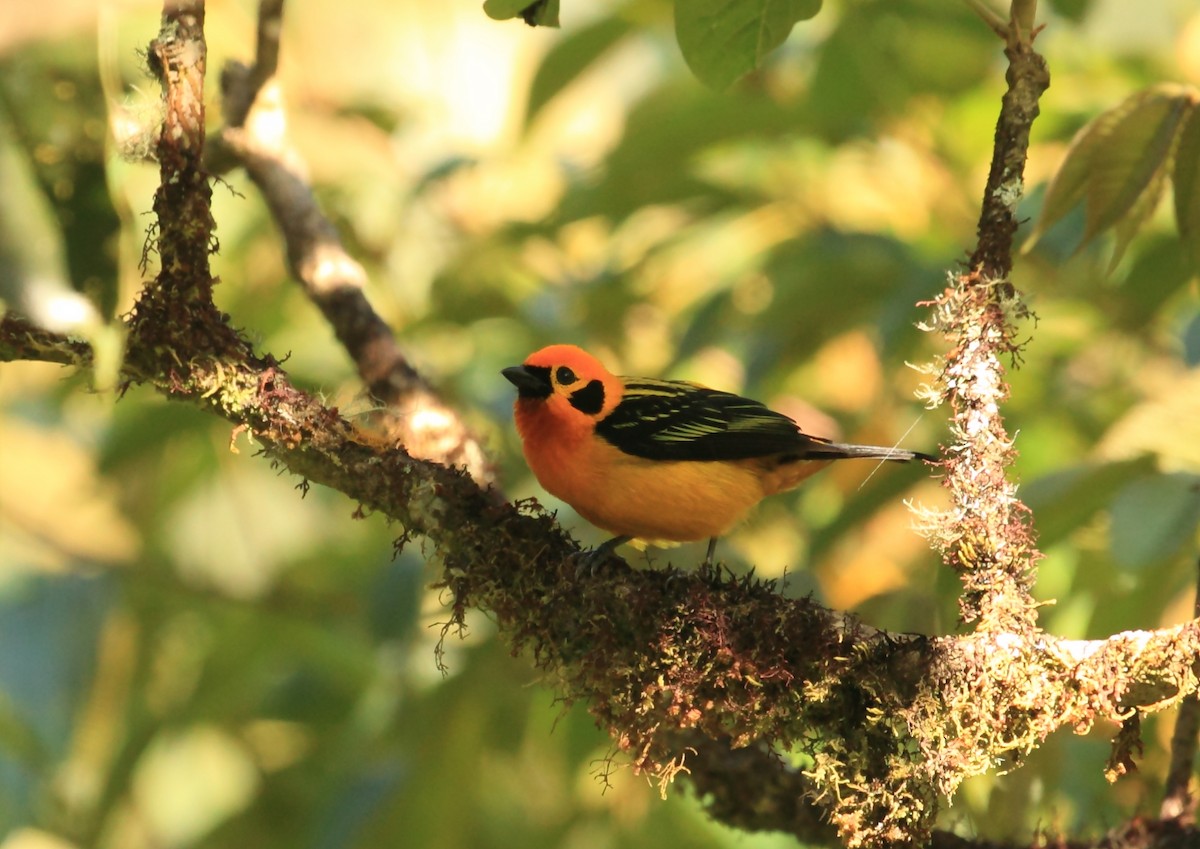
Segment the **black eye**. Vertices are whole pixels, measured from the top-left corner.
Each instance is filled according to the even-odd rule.
[[[573,371],[569,367],[561,366],[556,369],[555,375],[557,382],[561,385],[569,385],[577,381],[577,377]]]

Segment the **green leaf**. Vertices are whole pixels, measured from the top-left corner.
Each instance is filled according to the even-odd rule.
[[[1195,107],[1199,98],[1194,91],[1191,106],[1179,138],[1175,156],[1173,177],[1175,214],[1180,235],[1193,264],[1200,267],[1200,111]]]
[[[529,26],[542,26],[559,27],[559,0],[492,0],[485,0],[483,7],[485,14],[496,20],[506,20],[520,16]]]
[[[539,0],[525,8],[521,15],[528,26],[536,26],[559,27],[559,14],[560,4],[559,0]]]
[[[630,22],[618,17],[607,17],[587,26],[558,41],[548,52],[539,66],[531,85],[526,115],[526,125],[530,124],[545,105],[572,82],[631,30]]]
[[[1061,166],[1047,192],[1042,213],[1024,250],[1030,250],[1038,239],[1083,201],[1085,205],[1085,229],[1080,246],[1114,225],[1118,225],[1114,265],[1134,234],[1154,211],[1164,189],[1182,122],[1192,109],[1194,91],[1183,86],[1164,84],[1144,89],[1094,119],[1077,133]]]
[[[1145,198],[1160,187],[1169,165],[1182,120],[1190,110],[1191,100],[1187,89],[1174,85],[1159,85],[1135,94],[1116,108],[1118,119],[1113,123],[1104,143],[1096,148],[1091,159],[1091,173],[1087,181],[1085,241],[1122,220],[1130,220],[1134,211],[1145,216]]]
[[[815,16],[821,7],[821,0],[675,0],[675,32],[684,58],[692,72],[706,85],[719,89],[726,88],[742,76],[760,66],[765,56],[785,41],[795,23]]]
[[[1119,263],[1132,239],[1158,207],[1167,184],[1169,159],[1164,159],[1159,167],[1156,167],[1147,184],[1126,212],[1116,222],[1114,228],[1114,247],[1107,269],[1110,274]]]
[[[1200,315],[1195,315],[1181,333],[1181,340],[1184,362],[1190,369],[1200,365]]]
[[[1171,300],[1194,280],[1194,271],[1187,259],[1184,246],[1173,235],[1163,232],[1155,232],[1142,237],[1139,248],[1118,286],[1101,294],[1100,308],[1106,310],[1116,325],[1134,333],[1142,332],[1164,310],[1176,311]]]
[[[1147,456],[1136,460],[1098,465],[1089,465],[1070,468],[1039,478],[1022,487],[1022,496],[1037,518],[1038,542],[1043,548],[1047,548],[1063,539],[1073,531],[1088,522],[1097,513],[1109,505],[1116,494],[1131,481],[1143,477],[1153,469],[1153,460]]]
[[[1023,248],[1028,253],[1050,229],[1075,209],[1083,200],[1087,192],[1087,182],[1091,172],[1091,162],[1096,150],[1105,142],[1117,117],[1111,111],[1102,114],[1079,130],[1074,137],[1060,166],[1046,192],[1040,216]]]
[[[1200,519],[1200,475],[1178,473],[1139,479],[1132,482],[1119,493],[1112,506],[1111,547],[1115,561],[1123,566],[1135,568],[1162,561],[1176,554],[1194,535]]]

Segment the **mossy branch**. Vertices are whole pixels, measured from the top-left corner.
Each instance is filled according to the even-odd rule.
[[[822,821],[833,820],[848,843],[880,846],[900,835],[926,835],[939,792],[949,792],[962,779],[1029,751],[1058,726],[1083,730],[1098,720],[1120,721],[1136,709],[1159,710],[1197,688],[1192,663],[1200,648],[1200,620],[1160,631],[1123,633],[1100,641],[1069,641],[994,632],[936,638],[882,633],[806,599],[785,599],[770,584],[717,571],[635,570],[616,564],[599,577],[577,572],[577,545],[537,505],[500,503],[463,472],[366,441],[336,412],[295,387],[269,358],[178,350],[179,364],[166,374],[133,374],[168,397],[205,408],[250,431],[266,455],[306,480],[329,486],[429,540],[453,599],[448,628],[461,624],[467,606],[489,610],[514,651],[525,651],[569,700],[583,701],[639,768],[668,777],[682,767],[711,798],[715,814],[745,828],[786,828],[809,840],[825,833]],[[88,364],[77,343],[36,329],[11,314],[0,320],[0,356]],[[803,752],[803,768],[784,767],[777,751]]]

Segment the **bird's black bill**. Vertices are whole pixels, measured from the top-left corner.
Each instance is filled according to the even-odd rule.
[[[553,390],[550,377],[550,369],[545,367],[521,365],[502,369],[501,374],[517,388],[519,396],[523,398],[542,399],[549,397]]]

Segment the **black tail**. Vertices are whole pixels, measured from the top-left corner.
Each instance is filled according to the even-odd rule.
[[[854,459],[877,459],[898,462],[909,462],[915,460],[930,462],[936,462],[938,458],[932,455],[900,448],[847,444],[832,442],[814,442],[800,459],[823,460]]]

